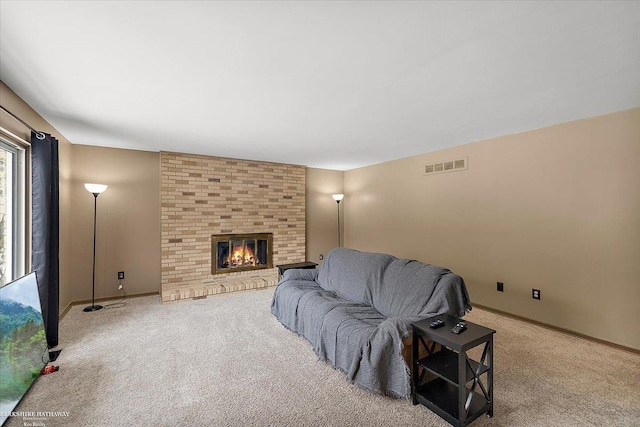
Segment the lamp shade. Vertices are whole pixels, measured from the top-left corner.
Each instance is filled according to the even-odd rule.
[[[103,192],[107,189],[107,185],[101,184],[89,183],[85,183],[84,185],[86,189],[90,192],[94,194],[99,194]]]
[[[337,202],[341,201],[344,197],[344,194],[333,194],[332,196],[335,201]]]

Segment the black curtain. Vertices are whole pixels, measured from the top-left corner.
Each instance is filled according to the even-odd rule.
[[[57,139],[48,134],[31,132],[32,198],[32,269],[36,272],[48,347],[54,347],[58,345],[59,302],[59,182],[58,143]]]

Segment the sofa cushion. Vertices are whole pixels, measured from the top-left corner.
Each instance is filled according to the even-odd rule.
[[[327,313],[323,320],[318,348],[318,355],[321,359],[330,361],[333,366],[340,367],[348,373],[354,368],[353,363],[359,360],[360,349],[366,344],[369,338],[376,329],[386,318],[370,306],[352,304],[335,307]]]
[[[385,269],[396,258],[390,255],[384,254],[362,252],[355,250],[343,248],[334,248],[326,257],[320,269],[316,280],[321,287],[327,290],[334,291],[339,296],[350,301],[362,304],[372,305],[372,299],[371,288],[382,286]]]
[[[297,311],[297,332],[313,344],[314,350],[317,353],[320,340],[321,328],[317,325],[322,325],[328,313],[333,311],[338,308],[351,305],[352,306],[357,304],[338,297],[334,292],[328,291],[318,287],[319,290],[307,293],[299,299]]]
[[[388,319],[371,307],[361,305],[337,306],[327,313],[322,323],[322,331],[319,337],[320,341],[316,352],[320,359],[329,361],[335,367],[345,372],[348,380],[356,382],[366,388],[394,396],[406,397],[410,396],[410,386],[408,368],[402,355],[403,333],[408,334],[408,326],[398,318]]]
[[[274,298],[272,301],[271,312],[288,328],[297,332],[297,313],[300,298],[307,293],[317,290],[323,290],[314,281],[288,281],[284,287],[280,283],[275,291]]]
[[[327,313],[340,306],[362,306],[337,296],[334,292],[323,289],[315,281],[301,280],[283,280],[276,289],[272,303],[271,311],[280,321],[283,325],[302,336],[314,345],[314,351],[319,341],[320,328]]]

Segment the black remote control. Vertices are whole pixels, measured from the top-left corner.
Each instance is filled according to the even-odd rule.
[[[445,325],[445,324],[442,320],[438,319],[430,323],[430,328],[435,329]]]
[[[451,329],[451,332],[455,334],[459,334],[466,330],[467,325],[466,322],[460,321]]]

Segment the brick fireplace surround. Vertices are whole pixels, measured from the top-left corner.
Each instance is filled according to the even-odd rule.
[[[212,275],[211,270],[211,236],[215,234],[240,233],[273,233],[273,265],[305,261],[305,166],[300,166],[165,152],[161,152],[161,263],[162,302],[201,297],[240,290],[253,289],[276,285],[278,277],[277,268]]]

